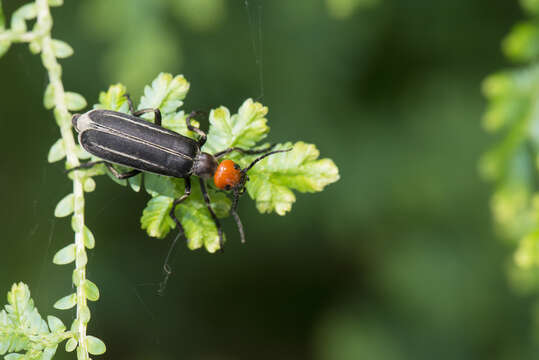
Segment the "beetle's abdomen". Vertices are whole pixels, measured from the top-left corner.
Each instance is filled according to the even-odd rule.
[[[148,122],[126,114],[103,110],[94,110],[80,116],[77,120],[76,130],[80,132],[79,139],[80,144],[90,153],[107,161],[123,165],[147,172],[151,172],[167,176],[182,177],[190,175],[192,171],[194,159],[199,151],[197,143],[193,140]]]

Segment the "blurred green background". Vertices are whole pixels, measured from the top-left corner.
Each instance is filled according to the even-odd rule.
[[[103,358],[227,360],[232,359],[396,360],[400,359],[539,359],[539,332],[533,327],[534,299],[510,288],[506,273],[513,250],[493,233],[489,209],[489,186],[478,177],[477,161],[491,141],[479,124],[485,105],[479,86],[485,76],[509,65],[500,52],[500,40],[523,14],[516,1],[500,0],[326,0],[269,1],[183,0],[67,0],[63,7],[53,9],[54,35],[72,45],[76,55],[63,61],[65,88],[83,94],[91,104],[112,83],[123,82],[136,99],[159,71],[185,75],[192,84],[184,108],[208,110],[224,104],[234,111],[249,96],[269,106],[270,141],[301,140],[317,144],[323,157],[331,157],[340,168],[341,180],[317,195],[300,194],[292,212],[284,217],[257,214],[254,204],[246,198],[239,204],[249,243],[241,246],[232,220],[224,224],[229,237],[225,254],[210,255],[204,251],[191,252],[181,245],[173,261],[174,271],[164,297],[156,294],[170,240],[151,239],[140,228],[139,219],[147,198],[100,176],[96,192],[87,195],[87,222],[96,236],[97,247],[90,252],[89,275],[99,286],[103,297],[93,305],[90,332],[105,340],[109,349]],[[52,304],[71,290],[71,268],[51,264],[53,253],[73,240],[68,220],[52,218],[55,204],[71,188],[60,164],[48,165],[46,152],[59,135],[51,113],[42,108],[42,99],[47,81],[38,56],[30,55],[25,45],[14,46],[0,61],[1,131],[0,151],[3,158],[1,223],[3,231],[0,272],[0,293],[6,293],[14,281],[26,281],[42,314],[53,314],[70,323],[67,312],[52,310]],[[25,1],[4,1],[5,14],[10,14]],[[56,359],[74,358],[60,350]]]

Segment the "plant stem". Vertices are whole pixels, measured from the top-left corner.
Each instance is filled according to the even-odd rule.
[[[41,31],[34,31],[21,33],[8,30],[0,33],[0,42],[4,41],[8,41],[12,43],[19,42],[28,43],[40,38],[41,38],[46,34]]]
[[[22,330],[14,328],[0,328],[0,336],[5,337],[7,336],[16,337],[23,339],[28,339],[32,343],[38,344],[44,347],[51,347],[55,346],[61,342],[74,336],[74,334],[70,331],[66,331],[59,334],[52,333],[48,334],[36,334],[35,329],[28,329]]]
[[[59,126],[66,153],[66,162],[68,167],[77,167],[79,163],[76,153],[76,146],[71,127],[71,115],[68,110],[65,98],[65,93],[61,77],[62,69],[55,56],[51,38],[52,20],[47,0],[36,0],[37,12],[37,28],[41,30],[47,29],[41,37],[42,61],[48,73],[50,83],[53,88],[54,98],[54,116]],[[72,222],[75,233],[76,259],[75,271],[80,281],[76,283],[77,313],[77,328],[73,329],[77,335],[77,339],[79,343],[79,360],[89,359],[86,342],[87,323],[81,320],[81,311],[87,307],[87,299],[82,285],[86,278],[86,251],[84,243],[84,205],[83,176],[82,172],[76,171],[73,178],[74,210]]]

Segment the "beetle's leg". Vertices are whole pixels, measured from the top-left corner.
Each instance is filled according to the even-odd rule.
[[[136,111],[132,113],[135,116],[139,116],[145,113],[153,112],[154,114],[154,124],[161,126],[162,124],[162,118],[161,113],[159,109],[155,109],[147,108],[148,109],[143,109]]]
[[[66,173],[69,173],[73,171],[85,169],[88,169],[98,164],[105,163],[105,161],[101,160],[99,161],[94,161],[83,163],[76,167],[75,167],[65,170]]]
[[[245,243],[245,236],[243,226],[240,218],[237,212],[237,209],[239,197],[243,194],[238,189],[234,189],[234,194],[233,203],[230,211],[232,215],[233,216],[239,231],[242,244],[243,243]]]
[[[124,173],[120,173],[117,169],[115,169],[111,163],[105,162],[104,163],[107,168],[116,178],[121,180],[129,178],[135,176],[141,172],[140,170],[132,170]]]
[[[198,141],[199,148],[202,148],[206,141],[207,136],[205,132],[204,133],[201,129],[194,127],[191,123],[191,119],[198,115],[200,113],[196,111],[192,111],[186,118],[186,125],[189,130],[194,132],[198,134],[200,137]]]
[[[130,113],[133,114],[134,114],[135,110],[134,106],[129,94],[127,93],[126,92],[123,96],[127,99],[128,104]]]
[[[240,152],[244,154],[252,155],[255,154],[259,154],[267,152],[274,148],[276,144],[272,144],[267,147],[263,149],[256,150],[252,150],[235,147],[229,148],[225,150],[216,153],[213,155],[217,158],[219,158],[231,152],[236,151]]]
[[[98,164],[104,164],[107,168],[116,178],[120,179],[126,179],[134,176],[140,173],[140,170],[132,170],[125,173],[121,173],[116,169],[114,168],[112,164],[102,160],[98,161],[93,161],[84,163],[76,167],[66,170],[66,174],[77,170],[88,169]]]
[[[216,215],[211,206],[211,204],[209,196],[207,192],[205,183],[203,179],[199,178],[200,185],[203,196],[207,207],[212,217],[217,228],[219,238],[220,250],[222,252],[223,252],[223,248],[224,242],[222,230],[220,223]]]
[[[150,109],[152,108],[143,109],[136,111],[134,107],[134,105],[128,93],[125,93],[124,96],[127,100],[129,108],[130,113],[134,116],[139,116],[145,113],[154,112],[154,123],[157,125],[161,126],[162,120],[161,113],[159,109]]]
[[[172,273],[172,270],[169,264],[169,260],[178,239],[183,235],[185,235],[184,229],[180,222],[177,218],[175,214],[175,210],[176,206],[189,197],[191,190],[191,185],[189,177],[185,177],[185,190],[183,195],[179,198],[174,200],[172,207],[168,215],[174,220],[178,229],[178,235],[174,239],[170,247],[164,262],[163,269],[165,274],[163,279],[158,290],[158,294],[163,295],[165,289],[169,278]]]
[[[191,192],[191,185],[189,176],[184,178],[185,182],[185,190],[183,195],[177,199],[174,200],[172,207],[169,213],[169,216],[173,219],[177,226],[179,231],[181,234],[185,234],[184,229],[180,222],[177,218],[175,214],[175,210],[177,205],[178,205],[186,199],[188,198]]]

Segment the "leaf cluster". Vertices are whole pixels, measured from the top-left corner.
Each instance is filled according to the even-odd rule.
[[[56,351],[58,344],[67,338],[72,336],[72,332],[67,332],[65,327],[61,320],[53,316],[48,316],[46,322],[41,316],[35,307],[28,288],[26,284],[21,283],[13,285],[7,297],[8,303],[3,310],[0,311],[0,355],[9,354],[5,356],[6,360],[28,359],[37,360],[47,360],[52,358]]]
[[[301,192],[319,192],[327,185],[338,180],[339,176],[337,168],[331,159],[318,159],[319,153],[314,145],[301,142],[293,143],[289,142],[275,145],[276,149],[293,149],[289,152],[271,156],[257,163],[249,173],[250,180],[247,185],[247,192],[256,203],[258,210],[263,213],[275,212],[281,216],[290,211],[295,199],[294,190]],[[210,111],[208,137],[202,151],[213,153],[232,147],[239,147],[248,149],[268,146],[263,141],[269,133],[266,116],[269,108],[248,98],[233,115],[228,108],[222,106]],[[159,108],[162,114],[163,126],[188,137],[195,138],[194,134],[187,129],[185,124],[186,112],[181,109],[190,85],[184,77],[161,73],[146,87],[137,108]],[[168,215],[174,199],[180,197],[184,191],[184,180],[152,174],[144,174],[144,188],[152,197],[143,211],[141,225],[151,237],[164,238],[176,225]],[[190,249],[206,248],[210,252],[214,252],[220,248],[217,230],[203,199],[197,182],[192,182],[191,196],[176,208],[176,214],[184,226]],[[124,112],[128,111],[125,97],[126,89],[122,84],[116,84],[100,94],[99,101],[93,108],[108,109]],[[213,209],[219,218],[229,217],[231,201],[228,195],[209,183],[208,191]],[[232,153],[227,156],[245,167],[256,157]],[[128,184],[137,192],[141,186],[140,175],[128,180],[116,181],[124,185]],[[152,115],[145,114],[144,118],[152,122]],[[101,167],[100,173],[106,171]]]

